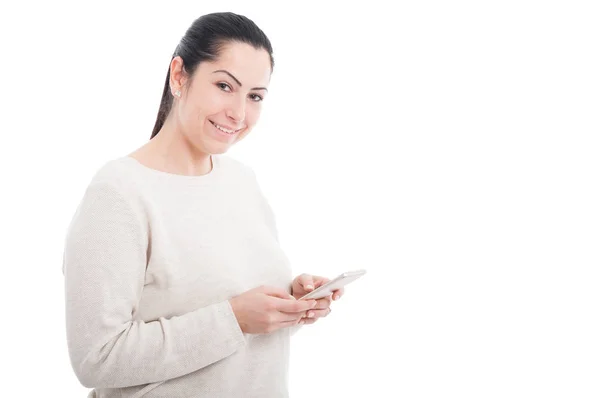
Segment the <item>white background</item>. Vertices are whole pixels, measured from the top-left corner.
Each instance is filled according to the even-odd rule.
[[[2,260],[2,396],[25,397],[41,396],[84,397],[88,390],[80,386],[70,367],[65,336],[62,252],[67,225],[93,173],[108,160],[131,152],[149,140],[172,51],[193,19],[210,11],[233,11],[250,17],[268,34],[274,46],[276,65],[262,117],[252,134],[228,153],[253,167],[276,214],[282,244],[295,270],[333,277],[344,271],[365,267],[367,275],[351,285],[330,316],[294,335],[290,379],[291,397],[600,397],[599,241],[600,237],[599,143],[600,69],[600,15],[591,1],[515,1],[441,1],[337,3],[330,1],[271,4],[245,1],[133,2],[22,2],[0,6],[2,98],[0,143]]]

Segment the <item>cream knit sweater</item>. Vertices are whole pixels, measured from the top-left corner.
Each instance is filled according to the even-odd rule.
[[[271,285],[290,291],[292,276],[288,259],[279,246],[274,216],[251,168],[227,155],[213,155],[213,170],[204,176],[175,175],[149,168],[128,156],[110,160],[97,171],[86,190],[70,224],[66,237],[63,270],[65,282],[67,338],[70,358],[75,374],[84,386],[92,388],[89,397],[215,397],[287,397],[289,346],[290,335],[297,329],[286,328],[267,335],[251,335],[242,333],[227,299],[261,285]]]

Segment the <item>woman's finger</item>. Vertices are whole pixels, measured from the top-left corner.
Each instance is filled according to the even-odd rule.
[[[300,324],[302,324],[304,320],[304,318],[300,318],[300,319],[293,320],[291,321],[282,322],[278,325],[282,328],[294,326]]]
[[[281,323],[297,321],[306,317],[307,313],[310,309],[310,307],[304,310],[295,312],[287,312],[279,311],[275,316],[276,321]]]
[[[325,317],[331,313],[331,308],[325,308],[327,309],[317,310],[310,310],[307,312],[305,320],[308,319],[316,319],[320,318]]]
[[[333,300],[337,300],[342,297],[342,296],[344,293],[344,289],[343,287],[337,290],[333,291],[332,298]]]
[[[329,282],[330,280],[330,279],[325,277],[313,275],[312,277],[315,283],[315,288],[317,288]]]
[[[297,321],[303,318],[306,314],[307,313],[301,314],[303,313],[279,313],[278,318],[277,316],[277,321],[281,323],[284,323]]]
[[[313,291],[315,287],[315,283],[313,279],[313,276],[305,273],[298,276],[297,280],[299,284],[305,292]]]
[[[330,305],[332,301],[331,295],[324,298],[316,300],[318,302],[317,303],[314,309],[320,310],[324,309],[329,308]]]

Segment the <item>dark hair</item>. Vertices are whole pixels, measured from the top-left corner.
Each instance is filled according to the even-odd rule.
[[[269,53],[272,71],[274,66],[273,51],[270,41],[261,29],[251,20],[247,17],[230,12],[205,14],[195,20],[181,39],[172,56],[171,60],[177,56],[181,57],[183,61],[183,66],[191,82],[195,70],[202,61],[212,61],[217,59],[225,45],[232,42],[238,42],[250,44],[257,49],[264,49]],[[170,88],[170,62],[157,117],[150,139],[157,135],[162,127],[171,109],[173,102],[173,98]]]

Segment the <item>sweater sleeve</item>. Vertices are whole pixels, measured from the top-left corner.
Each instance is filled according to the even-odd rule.
[[[132,314],[138,306],[144,284],[148,241],[147,227],[136,210],[116,188],[107,183],[92,183],[88,188],[69,226],[63,259],[63,270],[65,278],[66,326],[68,348],[72,367],[81,384],[90,388],[118,388],[162,381],[182,376],[207,366],[232,354],[246,343],[228,300],[181,315],[145,322],[133,319]]]

